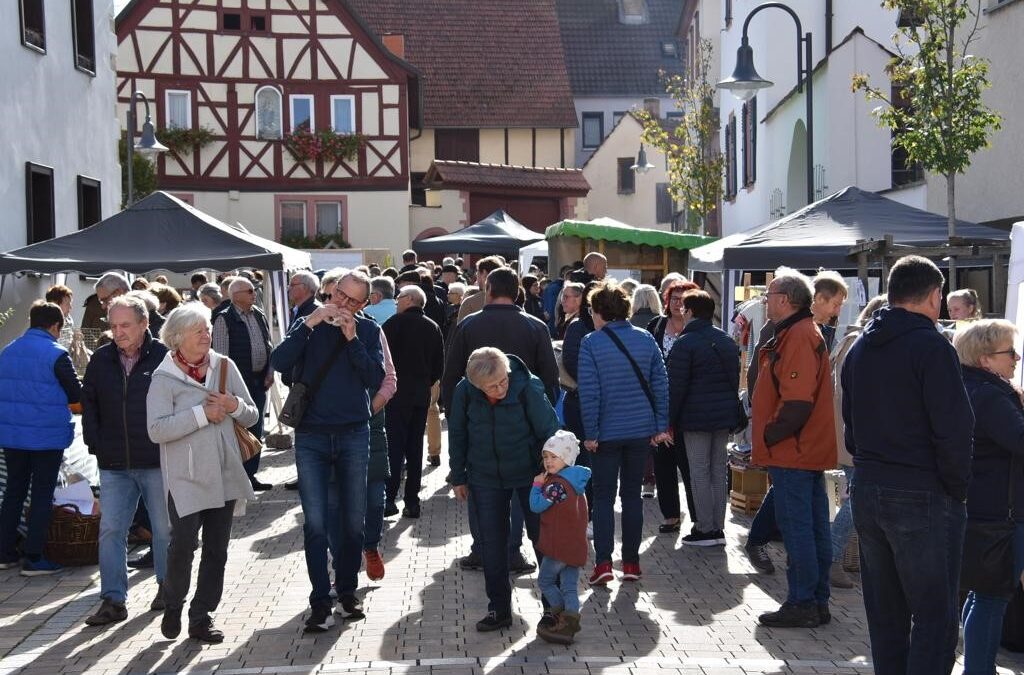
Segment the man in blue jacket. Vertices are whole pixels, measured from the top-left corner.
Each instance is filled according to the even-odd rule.
[[[82,398],[84,439],[90,453],[97,458],[101,482],[101,518],[99,540],[99,556],[102,604],[97,612],[85,620],[88,625],[99,626],[123,621],[128,617],[125,605],[128,589],[126,554],[127,535],[141,498],[145,505],[153,535],[151,550],[157,581],[161,584],[166,570],[169,529],[166,494],[160,466],[160,447],[150,440],[146,422],[146,401],[152,373],[163,360],[168,348],[149,334],[147,308],[140,299],[130,296],[118,296],[109,303],[106,316],[115,341],[96,349],[84,376]],[[150,607],[153,611],[164,609],[160,590]]]
[[[958,587],[966,514],[965,505],[973,445],[974,415],[963,383],[957,353],[936,327],[942,301],[943,275],[933,263],[919,256],[905,256],[894,265],[888,279],[889,307],[878,312],[850,350],[841,375],[846,445],[854,458],[855,474],[851,495],[854,521],[860,540],[863,588],[875,673],[935,675],[952,671],[958,635]]]
[[[39,301],[30,308],[30,328],[0,352],[0,445],[4,450],[7,474],[7,483],[0,513],[0,570],[18,566],[19,560],[15,547],[24,503],[31,485],[31,507],[27,520],[28,532],[22,548],[21,576],[47,575],[60,571],[61,566],[42,557],[51,516],[51,504],[64,451],[72,442],[74,435],[70,406],[79,407],[81,388],[68,352],[56,342],[64,323],[63,311],[56,304]]]
[[[364,618],[361,602],[355,596],[363,544],[369,447],[370,391],[377,391],[385,376],[379,326],[371,319],[357,315],[369,300],[370,280],[359,272],[348,272],[333,287],[330,302],[318,308],[293,328],[273,353],[270,361],[277,372],[290,372],[298,365],[296,380],[310,387],[323,367],[329,367],[296,429],[295,449],[300,499],[304,516],[304,549],[312,590],[310,596],[312,611],[306,622],[307,632],[323,632],[333,625],[327,562],[328,494],[330,476],[334,476],[340,498],[340,555],[335,560],[335,582],[338,594],[337,614],[348,621]]]

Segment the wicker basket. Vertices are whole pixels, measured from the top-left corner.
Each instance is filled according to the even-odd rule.
[[[848,572],[856,573],[860,572],[859,546],[859,539],[856,530],[850,534],[847,547],[844,552],[842,561],[844,570]]]
[[[101,515],[83,515],[74,504],[54,505],[45,550],[47,558],[62,565],[69,566],[82,566],[98,564],[98,541]]]

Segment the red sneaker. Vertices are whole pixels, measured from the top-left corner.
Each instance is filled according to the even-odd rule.
[[[385,574],[385,569],[383,560],[377,549],[364,550],[364,556],[366,567],[366,571],[368,578],[372,581],[376,581],[384,578]]]
[[[605,585],[614,579],[614,575],[611,562],[603,562],[596,565],[589,579],[590,585]]]
[[[640,579],[642,575],[640,567],[638,563],[622,563],[622,579],[628,581],[636,581]]]

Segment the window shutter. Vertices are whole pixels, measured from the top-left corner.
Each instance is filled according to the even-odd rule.
[[[674,214],[674,204],[670,193],[668,183],[656,183],[656,222],[660,224],[663,223],[672,223]]]

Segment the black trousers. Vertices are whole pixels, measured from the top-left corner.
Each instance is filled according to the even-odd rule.
[[[234,501],[230,501],[220,508],[202,510],[179,518],[172,496],[168,495],[168,511],[171,529],[166,572],[162,588],[167,610],[180,609],[183,605],[189,589],[192,565],[198,533],[202,530],[202,548],[196,590],[189,608],[188,617],[190,626],[201,625],[208,621],[210,613],[216,610],[222,597],[225,569],[233,519]]]
[[[424,435],[429,408],[389,404],[386,409],[385,422],[388,444],[390,475],[387,486],[387,498],[389,502],[395,502],[402,477],[403,464],[406,471],[406,477],[404,493],[404,503],[406,507],[418,506],[422,479]]]
[[[697,517],[692,495],[690,469],[681,432],[676,437],[674,445],[660,444],[655,451],[655,463],[654,463],[658,503],[664,519],[677,518],[681,515],[679,495],[678,476],[682,476],[687,508],[691,521],[695,524]]]

